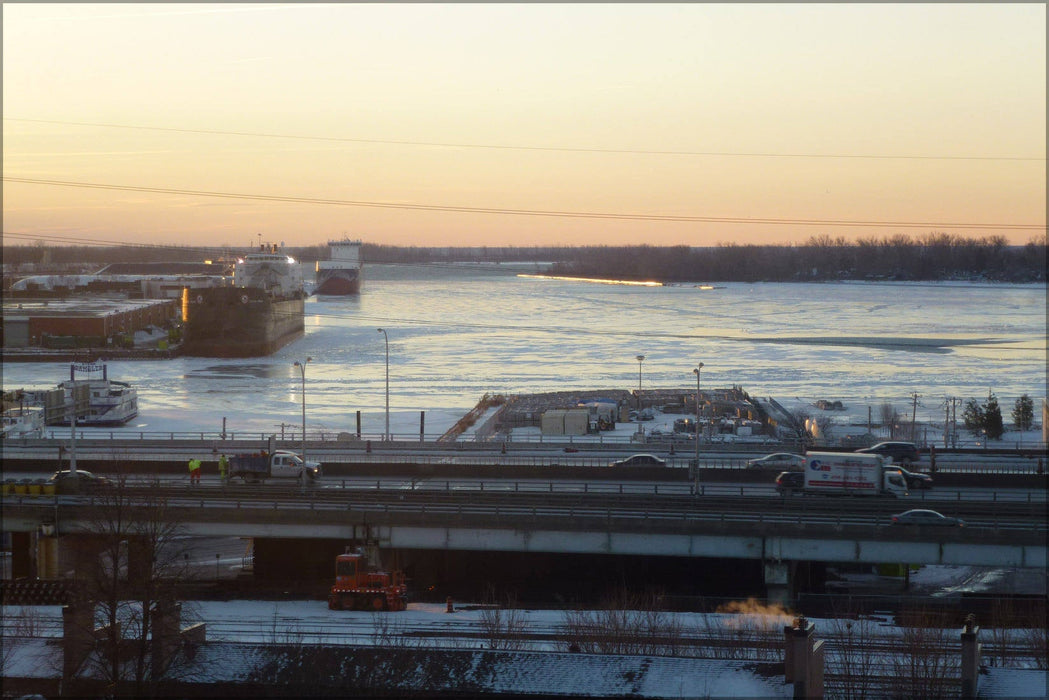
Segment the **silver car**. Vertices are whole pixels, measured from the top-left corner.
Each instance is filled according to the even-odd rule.
[[[651,454],[636,454],[624,459],[613,462],[610,466],[617,467],[654,466],[665,467],[667,462],[663,459]]]
[[[798,471],[803,469],[805,459],[803,456],[789,453],[774,453],[747,462],[747,469],[762,469],[782,471]]]
[[[942,515],[936,511],[925,509],[913,509],[892,516],[892,525],[915,525],[938,526],[963,527],[966,525],[962,519]]]

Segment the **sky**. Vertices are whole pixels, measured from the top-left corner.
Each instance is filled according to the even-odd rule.
[[[5,245],[84,242],[246,247],[260,238],[293,246],[317,245],[346,234],[369,243],[401,246],[690,245],[801,243],[814,236],[854,239],[944,232],[964,237],[1002,236],[1015,245],[1046,238],[1046,4],[1021,4],[219,4],[67,4],[3,3],[3,225]]]

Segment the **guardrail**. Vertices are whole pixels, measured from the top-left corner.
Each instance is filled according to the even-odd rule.
[[[490,449],[504,445],[508,448],[575,448],[630,447],[639,452],[650,451],[677,453],[686,456],[694,453],[695,443],[692,439],[657,436],[638,439],[636,434],[599,433],[580,436],[502,435],[487,439],[468,433],[452,441],[441,441],[442,434],[392,433],[388,441],[382,433],[360,433],[321,430],[306,432],[307,447],[333,445],[360,447],[391,445],[404,449],[432,447],[436,446],[460,449]],[[292,448],[302,447],[302,433],[291,431],[139,431],[131,429],[80,428],[77,433],[76,440],[105,440],[227,443],[246,442],[261,446],[267,444],[271,437],[279,444]],[[701,451],[761,453],[771,451],[803,452],[805,448],[799,441],[756,436],[732,439],[705,439],[700,443]],[[935,447],[936,455],[960,454],[983,455],[1004,453],[1035,458],[1049,456],[1049,443],[1037,442],[988,445],[974,441],[951,448]],[[4,441],[16,444],[36,444],[42,442],[68,442],[71,437],[71,429],[63,427],[46,428],[41,438],[16,437]],[[855,446],[827,444],[808,444],[807,450],[851,451]],[[928,446],[922,448],[922,462],[930,461]]]
[[[904,527],[891,525],[891,512],[846,513],[820,510],[766,510],[738,511],[721,508],[706,509],[684,506],[658,508],[644,502],[624,502],[617,504],[554,500],[495,501],[472,499],[421,499],[401,500],[381,493],[372,498],[326,498],[315,492],[297,498],[289,494],[262,494],[228,493],[194,494],[183,491],[165,498],[166,508],[183,511],[183,516],[208,510],[230,510],[238,512],[237,520],[244,523],[250,514],[267,514],[262,519],[286,521],[295,514],[308,511],[317,517],[340,516],[352,512],[406,518],[420,524],[437,519],[453,518],[461,525],[473,523],[505,524],[507,519],[520,525],[519,518],[555,521],[562,527],[581,529],[611,527],[613,522],[643,524],[647,528],[687,531],[692,525],[717,524],[742,528],[787,526],[801,528],[796,534],[845,537],[891,533],[893,538],[906,541],[933,536],[940,541],[965,541],[999,537],[1009,531],[1009,544],[1026,541],[1043,543],[1049,524],[1025,514],[1008,518],[996,513],[968,516],[966,528],[924,527]],[[16,496],[4,496],[4,505],[15,513],[18,507],[44,508],[50,515],[58,507],[104,506],[108,502],[104,496]],[[840,528],[854,528],[856,532],[844,532]]]

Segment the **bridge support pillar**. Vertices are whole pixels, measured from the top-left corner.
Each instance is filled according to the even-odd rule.
[[[787,561],[771,561],[767,560],[763,562],[764,579],[766,587],[766,596],[769,603],[776,603],[788,607],[792,605],[794,596],[794,569],[797,562]]]
[[[36,550],[37,576],[42,579],[56,579],[61,577],[58,565],[59,538],[55,535],[53,525],[48,531],[42,528],[36,537]]]
[[[11,579],[36,578],[37,568],[35,563],[33,541],[36,534],[29,532],[11,532],[12,555]]]
[[[154,553],[151,541],[145,537],[134,537],[128,539],[127,560],[127,568],[128,582],[135,586],[145,584],[153,577],[154,565]]]
[[[97,575],[100,564],[100,557],[105,543],[101,536],[88,534],[66,534],[55,538],[54,551],[55,575],[62,578],[89,579]]]

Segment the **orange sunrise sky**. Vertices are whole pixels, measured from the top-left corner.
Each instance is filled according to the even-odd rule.
[[[1046,4],[87,4],[3,3],[3,226],[6,245],[128,242],[196,246],[245,246],[261,238],[294,246],[316,245],[347,233],[368,243],[403,246],[694,245],[803,242],[812,236],[863,238],[945,232],[965,237],[1000,235],[1015,244],[1044,239],[1046,222]]]

